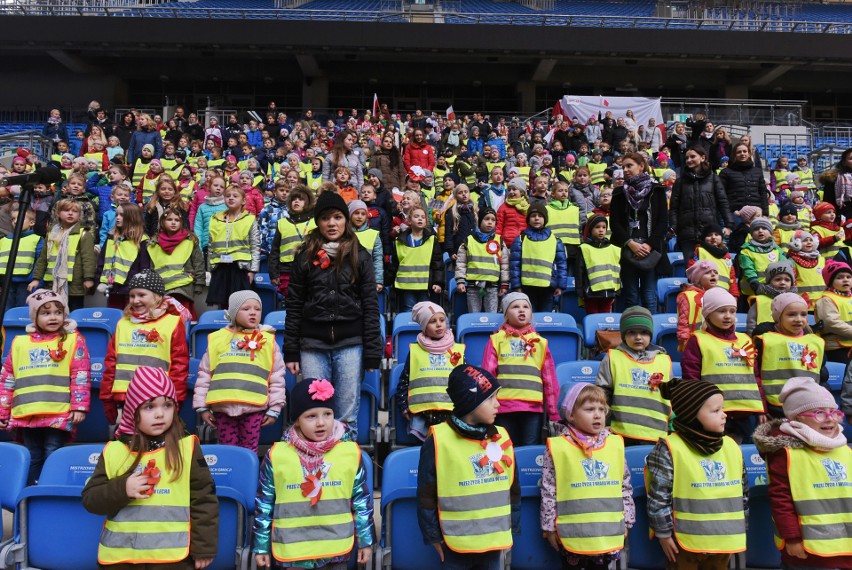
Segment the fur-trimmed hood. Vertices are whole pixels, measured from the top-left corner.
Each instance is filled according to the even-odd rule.
[[[838,172],[836,168],[832,168],[819,174],[818,179],[819,182],[824,185],[828,183],[835,183],[838,176]]]
[[[775,419],[758,426],[753,435],[753,440],[757,448],[761,455],[771,454],[786,448],[790,448],[799,449],[808,447],[804,441],[780,431],[780,426],[787,420],[781,419]]]

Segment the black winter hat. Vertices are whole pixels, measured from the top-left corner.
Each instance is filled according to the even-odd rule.
[[[491,214],[495,216],[495,220],[497,215],[495,209],[489,207],[485,207],[478,211],[478,223],[480,226],[483,220],[486,215]]]
[[[700,239],[702,242],[712,233],[716,233],[723,236],[723,228],[719,224],[715,223],[711,223],[703,227],[700,235]]]
[[[548,215],[547,208],[543,203],[538,202],[531,204],[528,208],[526,218],[528,225],[530,217],[534,213],[538,213],[544,218],[544,222],[545,226],[547,225],[549,216]]]
[[[136,274],[129,280],[127,286],[129,290],[140,288],[141,289],[145,289],[161,296],[165,295],[165,285],[163,280],[159,274],[153,270],[148,270]]]
[[[798,212],[794,204],[788,202],[781,207],[779,211],[779,219],[780,219],[787,215],[792,215],[797,216]]]
[[[326,210],[337,210],[343,213],[343,214],[348,221],[349,217],[349,212],[348,207],[345,201],[337,192],[325,191],[318,198],[314,211],[314,216],[315,222]]]
[[[335,401],[335,390],[331,382],[325,379],[306,378],[296,384],[289,396],[288,405],[289,405],[291,417],[295,420],[306,411],[315,408],[327,408],[334,409]]]
[[[448,380],[447,392],[454,405],[453,414],[457,417],[461,418],[472,412],[500,388],[495,377],[483,368],[467,364],[462,364],[454,368],[450,374]]]
[[[678,378],[673,379],[660,385],[660,391],[663,398],[670,400],[672,409],[678,419],[682,422],[688,424],[692,422],[697,418],[697,414],[707,399],[716,394],[722,394],[722,392],[716,385],[704,380],[689,380]]]

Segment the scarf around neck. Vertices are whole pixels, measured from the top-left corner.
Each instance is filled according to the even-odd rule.
[[[447,329],[444,334],[440,339],[435,339],[428,337],[422,332],[418,334],[417,339],[418,345],[430,354],[442,354],[450,351],[455,343],[454,335],[450,329]]]
[[[521,213],[526,214],[529,207],[529,203],[526,197],[523,196],[518,198],[507,198],[506,203],[518,210]]]
[[[847,445],[847,440],[841,428],[835,437],[829,437],[824,435],[801,422],[785,419],[780,426],[780,431],[804,442],[811,447],[823,450],[830,450],[839,448]]]
[[[592,457],[593,451],[603,446],[606,438],[609,434],[609,430],[605,427],[598,435],[591,435],[581,431],[572,425],[568,423],[568,433],[567,437],[573,441],[583,452],[586,457]]]
[[[766,242],[759,242],[752,238],[749,241],[749,245],[755,248],[761,253],[767,253],[773,250],[776,246],[775,242],[771,239]]]
[[[797,265],[804,268],[812,268],[817,266],[820,258],[820,254],[818,251],[812,252],[795,252],[791,249],[788,253],[788,257]]]
[[[718,247],[714,246],[704,243],[699,246],[704,249],[714,257],[718,259],[724,258],[729,252],[728,248],[723,244]]]
[[[697,420],[688,423],[680,421],[676,416],[672,423],[676,432],[691,446],[704,455],[710,455],[720,450],[723,444],[724,432],[720,433],[706,431]]]
[[[327,439],[317,442],[310,441],[301,436],[295,426],[291,426],[288,432],[288,439],[295,449],[302,465],[307,473],[313,474],[319,469],[322,464],[324,454],[328,453],[341,439],[345,432],[345,426],[342,422],[335,420],[331,435]]]
[[[158,243],[165,252],[170,255],[179,244],[189,237],[188,229],[182,228],[173,235],[169,235],[165,232],[160,232],[158,235]]]
[[[638,210],[647,204],[647,198],[654,186],[654,182],[648,174],[644,173],[638,176],[633,177],[625,181],[624,186],[624,192],[628,202],[634,210]]]

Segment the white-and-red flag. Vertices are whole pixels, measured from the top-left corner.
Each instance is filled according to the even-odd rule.
[[[454,111],[454,109],[452,105],[450,105],[446,110],[446,118],[449,120],[454,120],[456,119],[456,115]]]
[[[380,107],[378,98],[376,93],[374,93],[373,103],[372,108],[372,113],[373,117],[377,117],[379,115]]]

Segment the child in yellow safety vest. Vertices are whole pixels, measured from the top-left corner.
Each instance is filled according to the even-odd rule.
[[[606,568],[610,562],[620,559],[628,531],[635,523],[635,506],[632,496],[631,475],[625,458],[623,438],[609,430],[605,423],[608,407],[604,390],[582,382],[565,385],[560,396],[559,410],[562,421],[552,424],[557,431],[557,436],[548,438],[542,465],[540,523],[550,545],[560,553],[563,569]],[[583,486],[589,481],[594,481],[597,486],[578,495],[577,487]]]
[[[785,252],[789,247],[790,241],[794,233],[799,230],[806,229],[802,224],[798,217],[795,205],[789,202],[781,207],[779,211],[779,221],[775,224],[774,237],[775,241]]]
[[[224,198],[227,209],[217,213],[210,218],[208,256],[208,265],[211,275],[206,303],[210,305],[217,305],[224,310],[228,304],[228,299],[231,293],[241,290],[249,289],[260,266],[260,236],[255,216],[244,209],[246,204],[246,195],[244,189],[232,184],[225,191]]]
[[[534,311],[548,312],[552,310],[554,297],[558,298],[567,287],[567,259],[563,243],[547,225],[549,213],[548,208],[539,204],[533,204],[527,211],[527,227],[515,241],[510,250],[510,288],[517,292],[522,291],[530,298]]]
[[[702,314],[704,321],[701,330],[694,333],[683,350],[681,361],[683,379],[700,379],[716,384],[723,393],[729,395],[725,400],[725,410],[728,415],[727,432],[740,442],[747,441],[753,430],[753,417],[765,413],[764,397],[754,374],[755,349],[751,339],[744,333],[736,332],[736,299],[723,289],[716,287],[705,292],[702,301]]]
[[[505,321],[497,332],[490,337],[483,354],[482,367],[498,379],[502,387],[499,396],[501,410],[497,423],[504,427],[517,445],[535,445],[540,443],[542,427],[546,416],[553,421],[558,421],[559,417],[557,409],[558,385],[553,359],[546,339],[537,333],[532,323],[532,307],[528,296],[522,293],[512,292],[503,297],[502,304]]]
[[[384,280],[384,256],[381,236],[379,231],[370,227],[368,221],[368,206],[361,200],[353,200],[348,204],[350,219],[350,223],[361,246],[365,248],[371,254],[376,280],[376,287],[378,292],[382,292]]]
[[[360,450],[349,427],[334,418],[335,389],[327,379],[306,378],[297,383],[291,394],[289,405],[291,413],[296,419],[281,441],[274,444],[267,453],[261,465],[254,522],[254,551],[256,566],[267,568],[333,568],[346,567],[353,548],[357,548],[357,564],[368,564],[375,541],[372,494],[369,488]]]
[[[76,331],[76,323],[68,318],[68,309],[62,295],[49,290],[39,289],[26,299],[32,324],[27,326],[27,334],[15,337],[5,360],[0,378],[0,430],[17,429],[30,453],[28,484],[34,484],[39,477],[44,462],[52,452],[68,443],[77,425],[85,419],[90,407],[90,366],[89,353],[83,336]]]
[[[807,297],[811,311],[817,300],[822,297],[825,287],[822,275],[822,270],[825,265],[825,260],[820,254],[817,248],[817,237],[808,231],[800,230],[795,232],[790,240],[790,245],[787,255],[793,266],[796,286],[798,293]]]
[[[788,568],[852,568],[852,534],[847,530],[852,522],[852,488],[846,483],[852,468],[852,454],[841,426],[843,416],[830,392],[807,377],[794,377],[789,379],[780,394],[785,419],[777,419],[759,426],[754,435],[758,450],[765,460],[769,483],[770,506],[776,531],[775,545],[781,552],[782,566]]]
[[[820,254],[827,260],[834,257],[840,251],[841,243],[844,239],[844,229],[837,223],[837,215],[835,206],[828,202],[819,202],[813,209],[814,220],[811,224],[811,231],[818,236]]]
[[[168,208],[159,219],[159,232],[148,240],[147,249],[152,268],[164,279],[166,293],[186,307],[192,315],[193,320],[197,319],[193,298],[201,296],[206,280],[204,256],[199,246],[197,237],[189,231],[187,219],[183,209]]]
[[[209,335],[208,348],[200,363],[193,399],[193,406],[204,423],[217,430],[218,442],[257,451],[261,428],[276,422],[285,403],[285,367],[280,347],[275,340],[275,331],[271,326],[261,324],[261,301],[257,293],[247,290],[233,293],[229,298],[229,307],[226,313],[229,325]]]
[[[616,297],[621,289],[620,269],[621,249],[607,240],[608,217],[600,215],[593,215],[586,224],[584,230],[584,243],[580,245],[580,253],[576,258],[577,269],[575,286],[583,300],[587,314],[604,313],[611,312]]]
[[[704,227],[700,235],[700,242],[696,245],[693,257],[687,261],[687,268],[700,261],[706,260],[715,264],[718,272],[718,278],[717,285],[727,290],[737,298],[740,294],[739,287],[733,262],[730,251],[724,241],[723,235],[724,231],[720,225],[714,223]]]
[[[456,342],[452,330],[449,326],[445,311],[441,306],[430,302],[420,302],[415,305],[412,311],[412,319],[420,325],[422,333],[417,335],[417,342],[410,345],[410,350],[401,374],[397,391],[397,401],[403,414],[409,422],[409,432],[420,440],[425,440],[431,426],[445,422],[452,411],[452,403],[447,393],[446,379],[453,368],[464,362],[465,346]]]
[[[787,380],[793,376],[810,377],[820,383],[827,384],[829,375],[825,365],[825,341],[814,333],[808,325],[808,301],[796,293],[783,293],[772,300],[772,316],[775,323],[755,333],[753,339],[756,351],[755,366],[755,375],[761,385],[767,405],[768,412],[775,418],[783,417],[779,395]]]
[[[701,312],[703,295],[705,291],[717,286],[719,282],[718,266],[711,261],[703,260],[695,263],[686,269],[688,284],[684,286],[676,298],[677,318],[677,337],[679,350],[683,350],[686,343],[696,330],[700,330],[703,320]]]
[[[173,384],[162,368],[144,366],[138,368],[128,386],[125,413],[116,431],[116,440],[107,443],[99,457],[94,472],[82,492],[82,504],[89,512],[106,517],[98,548],[98,568],[156,568],[165,569],[206,568],[216,556],[218,544],[218,504],[215,485],[197,438],[188,434],[178,414],[179,404]]]
[[[757,293],[767,266],[771,263],[787,260],[783,251],[775,242],[773,238],[774,229],[771,221],[764,217],[757,217],[752,220],[748,228],[752,238],[744,244],[737,257],[737,263],[740,268],[740,291],[746,295],[751,296]]]
[[[498,291],[504,295],[508,290],[509,272],[509,253],[496,231],[496,212],[491,208],[486,207],[478,211],[479,224],[460,246],[455,256],[456,266],[455,275],[457,283],[457,293],[466,295],[468,312],[498,312]]]
[[[288,193],[286,205],[287,216],[283,216],[278,219],[274,235],[271,243],[268,261],[268,268],[271,282],[278,287],[278,291],[286,298],[288,291],[290,268],[295,257],[296,252],[304,241],[309,232],[315,228],[313,208],[314,210],[315,201],[313,193],[303,185],[297,185]]]
[[[408,213],[410,227],[400,233],[391,250],[391,258],[385,282],[392,285],[399,295],[400,311],[410,311],[417,302],[429,300],[431,294],[437,295],[441,294],[444,272],[441,248],[434,231],[428,221],[428,214],[422,206],[414,205]]]
[[[127,282],[131,276],[149,268],[151,265],[147,246],[148,238],[144,230],[141,208],[135,204],[127,203],[116,207],[115,226],[108,236],[98,258],[98,291],[107,296],[107,307],[123,310],[127,305],[130,296]]]
[[[773,321],[771,309],[772,300],[780,294],[787,292],[798,293],[795,277],[795,271],[792,263],[787,260],[770,263],[764,273],[764,283],[760,284],[756,295],[750,298],[751,304],[747,313],[746,332],[750,337],[762,333],[761,325],[771,326]]]
[[[832,362],[849,363],[852,347],[852,269],[848,264],[832,259],[828,259],[822,273],[826,288],[821,298],[816,302],[814,309],[815,319],[823,324],[821,335],[826,343],[825,349],[826,353],[825,359]]]
[[[36,218],[35,210],[27,209],[22,233],[20,235],[19,248],[14,262],[10,267],[9,259],[13,238],[11,234],[0,239],[0,275],[4,275],[8,272],[12,273],[9,288],[7,308],[20,307],[26,305],[26,299],[29,294],[28,286],[32,279],[36,262],[44,245],[44,239],[33,231]],[[12,219],[13,224],[17,223],[18,212]]]
[[[806,187],[797,184],[791,194],[791,199],[790,203],[795,207],[797,218],[802,225],[802,229],[809,230],[813,218],[811,206],[808,205],[806,201]]]
[[[746,550],[746,524],[748,480],[741,450],[734,440],[725,435],[725,417],[723,392],[712,383],[702,380],[684,380],[677,378],[661,386],[662,396],[672,401],[674,432],[658,442],[647,458],[645,472],[649,526],[661,545],[669,568],[699,568],[707,570],[725,570],[728,566],[731,556]]]
[[[421,449],[417,476],[418,520],[424,543],[433,545],[438,556],[423,562],[423,567],[436,568],[442,563],[452,568],[499,568],[501,552],[512,548],[513,535],[520,532],[521,490],[513,443],[505,429],[494,424],[500,406],[498,395],[501,385],[486,369],[464,364],[455,368],[449,375],[447,391],[453,404],[453,413],[445,423],[433,426]]]
[[[99,394],[109,424],[115,424],[125,400],[127,390],[134,373],[140,365],[156,365],[167,372],[176,389],[176,397],[179,404],[186,398],[189,360],[186,326],[190,319],[190,313],[172,298],[165,296],[165,285],[160,275],[151,269],[132,276],[128,283],[130,301],[110,340],[104,362],[104,371]]]

